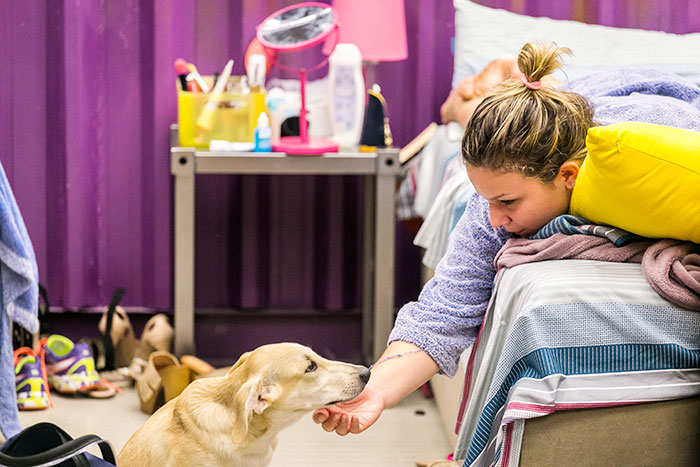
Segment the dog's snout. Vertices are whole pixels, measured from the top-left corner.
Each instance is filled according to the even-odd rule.
[[[369,381],[371,374],[370,370],[368,368],[364,368],[360,371],[359,376],[360,380],[365,384]]]

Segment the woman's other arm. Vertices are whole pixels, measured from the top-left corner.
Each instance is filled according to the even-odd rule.
[[[491,61],[479,74],[466,77],[452,90],[440,109],[441,119],[443,124],[455,121],[465,126],[481,101],[492,92],[494,87],[500,83],[510,78],[519,78],[523,75],[518,67],[516,59],[501,58]],[[553,86],[562,84],[550,75],[542,79],[545,84]]]

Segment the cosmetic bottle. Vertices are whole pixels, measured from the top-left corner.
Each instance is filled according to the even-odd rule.
[[[281,135],[281,122],[287,117],[286,113],[290,113],[287,108],[285,91],[279,87],[274,87],[267,91],[264,104],[268,114],[272,131],[271,132],[271,139],[272,143],[277,143]]]
[[[271,130],[266,112],[261,112],[257,120],[257,125],[255,129],[254,138],[255,147],[254,152],[271,152]]]
[[[365,104],[365,87],[362,69],[362,58],[360,50],[354,43],[338,43],[329,58],[329,90],[330,114],[334,141],[338,143],[341,148],[348,149],[358,146],[361,135]]]
[[[264,55],[256,54],[252,54],[248,59],[246,64],[247,78],[250,92],[251,118],[249,126],[251,139],[254,139],[254,131],[256,124],[255,119],[259,116],[261,112],[265,112],[266,108],[265,101],[265,80],[266,60]]]

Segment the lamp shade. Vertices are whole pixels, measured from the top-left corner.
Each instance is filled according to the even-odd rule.
[[[408,58],[404,4],[404,0],[333,0],[332,4],[338,13],[340,23],[337,40],[331,37],[326,40],[322,51],[327,54],[331,54],[334,43],[355,43],[360,50],[364,61],[396,61]]]

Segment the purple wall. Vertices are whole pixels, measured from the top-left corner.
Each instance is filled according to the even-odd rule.
[[[213,73],[231,57],[237,59],[233,73],[243,74],[242,55],[259,22],[275,10],[294,1],[222,0],[130,0],[126,1],[68,0],[61,2],[0,2],[0,63],[4,71],[0,97],[0,159],[8,175],[36,250],[41,282],[47,286],[52,304],[68,308],[102,306],[118,285],[127,289],[123,304],[164,310],[172,307],[171,181],[168,153],[168,127],[177,117],[173,60],[180,56],[197,64],[203,73]],[[361,279],[361,181],[355,178],[329,177],[198,177],[197,194],[197,305],[210,307],[347,309],[359,307]],[[409,60],[379,64],[376,74],[386,96],[396,142],[401,145],[439,116],[439,106],[449,92],[452,66],[450,40],[454,33],[451,1],[413,0],[406,2]],[[497,0],[478,2],[528,14],[682,33],[700,31],[700,3],[696,0]],[[411,245],[411,234],[399,224],[397,243],[397,305],[417,297],[419,252]]]

